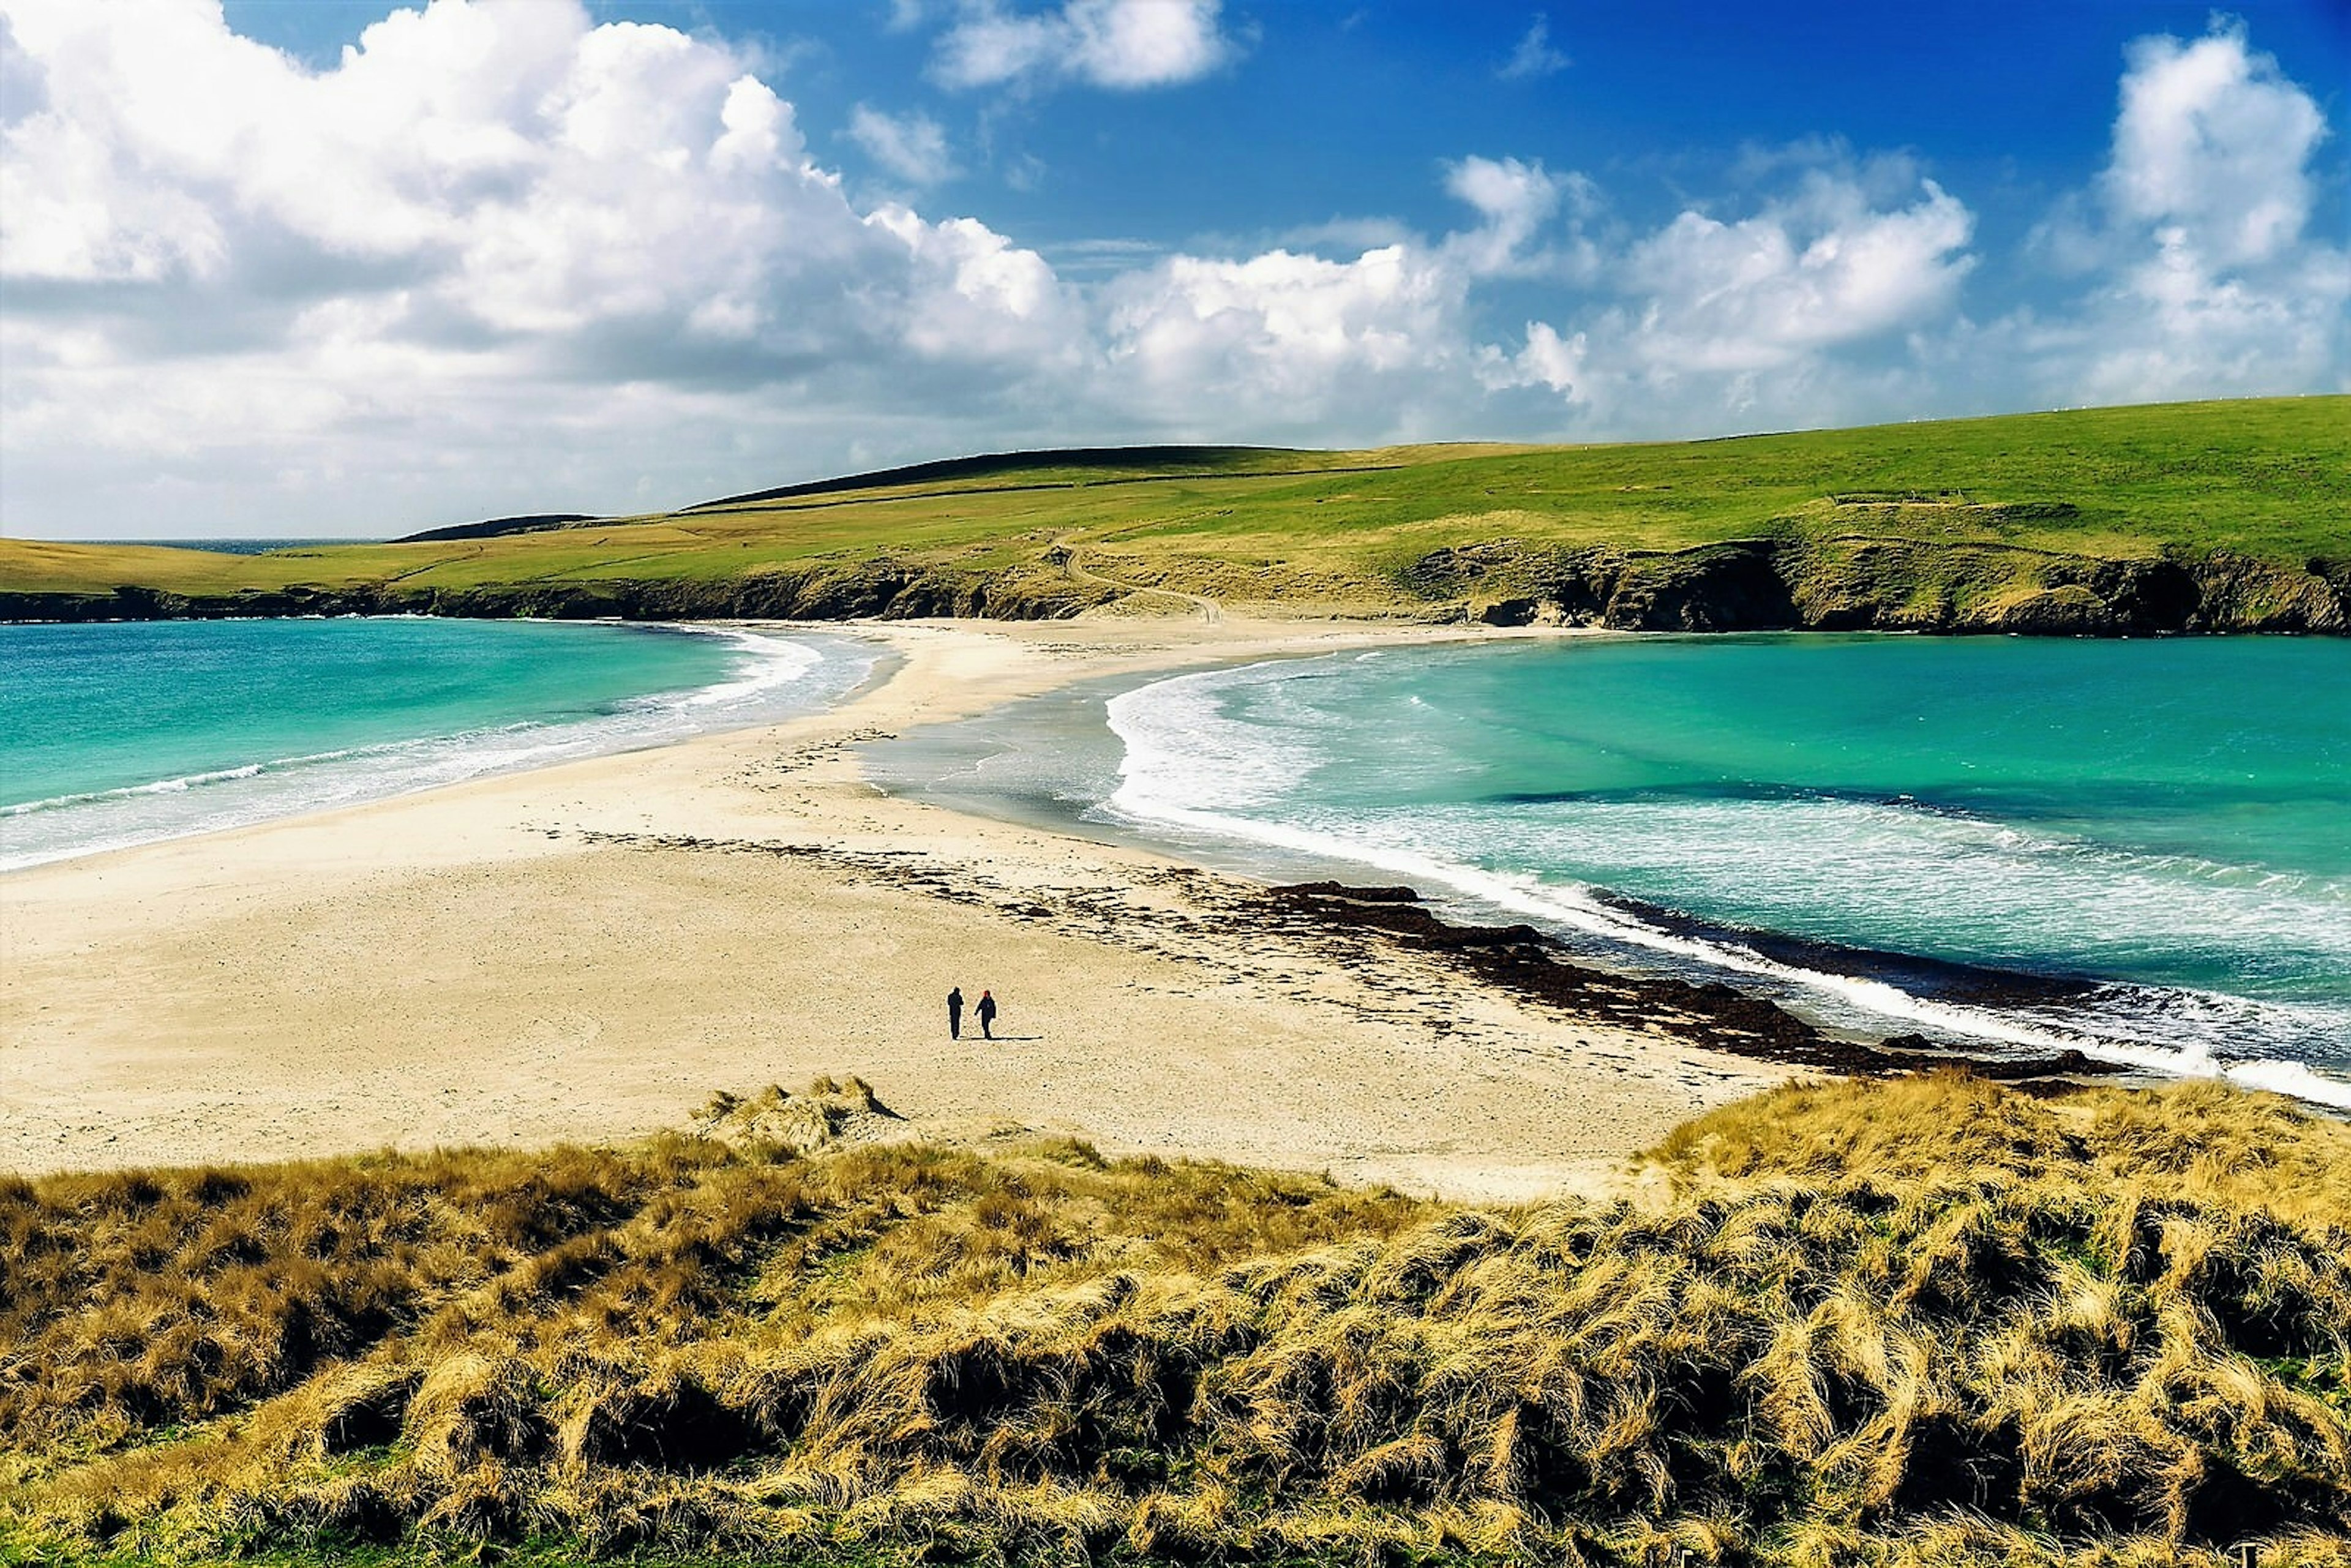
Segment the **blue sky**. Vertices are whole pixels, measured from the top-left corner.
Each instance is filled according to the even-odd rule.
[[[973,93],[942,85],[928,71],[936,26],[892,26],[888,0],[779,4],[738,0],[593,0],[594,17],[653,23],[749,47],[777,61],[773,84],[797,105],[812,144],[844,169],[888,182],[846,129],[856,104],[931,116],[954,141],[956,204],[1036,246],[1120,237],[1169,246],[1275,240],[1323,220],[1386,216],[1426,231],[1451,223],[1439,170],[1469,152],[1531,159],[1606,178],[1629,213],[1671,215],[1672,204],[1718,193],[1749,151],[1835,138],[1860,151],[1911,151],[1943,182],[1966,188],[1991,240],[2020,240],[2055,196],[2093,178],[2105,154],[2126,45],[2147,34],[2203,35],[2214,6],[2109,0],[1911,0],[1884,5],[1733,4],[1623,5],[1301,3],[1222,7],[1221,30],[1242,40],[1229,61],[1183,85],[1139,91]],[[2273,0],[2222,9],[2340,124],[2351,82],[2351,7],[2335,0]],[[388,8],[381,0],[231,0],[225,13],[238,28],[327,67]],[[1538,21],[1558,68],[1498,80]],[[2337,135],[2325,150],[2335,232],[2350,152]],[[1022,181],[1024,158],[1044,164],[1041,177]]]
[[[2231,9],[2111,0],[1883,5],[1242,5],[1205,0],[893,0],[827,5],[722,0],[445,0],[416,14],[340,0],[0,0],[0,528],[19,535],[381,534],[504,511],[653,507],[845,468],[1004,446],[1194,438],[1333,445],[1484,436],[1578,440],[1695,435],[2101,402],[2351,389],[2345,194],[2351,14],[2338,0],[2280,0]]]

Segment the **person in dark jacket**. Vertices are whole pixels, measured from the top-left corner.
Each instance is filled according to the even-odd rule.
[[[947,994],[946,1004],[951,1039],[960,1039],[960,1022],[964,1006],[964,999],[958,987],[955,988]]]
[[[998,1007],[990,992],[984,989],[976,1009],[985,1039],[992,1040],[992,1023],[998,1013]]]

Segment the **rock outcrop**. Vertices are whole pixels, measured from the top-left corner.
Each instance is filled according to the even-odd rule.
[[[1678,553],[1527,548],[1508,540],[1431,551],[1400,574],[1403,587],[1418,597],[1460,602],[1465,617],[1496,624],[1558,623],[1647,631],[1881,630],[2098,636],[2263,632],[2342,634],[2351,632],[2351,564],[2314,560],[2304,568],[2224,552],[2116,560],[2036,552],[2020,571],[2017,551],[1970,545],[1852,539],[1815,540],[1793,537],[1708,545]]]
[[[338,588],[297,586],[275,591],[187,597],[130,585],[105,595],[0,591],[0,620],[67,622],[403,613],[478,618],[600,619],[675,621],[764,618],[825,621],[951,616],[1021,620],[1065,618],[1123,595],[1114,585],[1083,583],[1040,566],[987,572],[936,568],[885,560],[760,569],[719,580],[604,580],[578,582],[526,581],[455,589],[386,583]]]
[[[101,594],[0,591],[0,620],[64,622],[408,612],[484,618],[676,620],[766,618],[822,621],[955,617],[1029,620],[1064,618],[1142,591],[1355,612],[1381,604],[1500,625],[1551,623],[1693,632],[1795,630],[1867,630],[2101,636],[2233,632],[2351,633],[2351,561],[2320,559],[2298,566],[2223,551],[2106,559],[1969,542],[1935,543],[1855,535],[1819,537],[1793,531],[1667,552],[1536,546],[1508,538],[1436,549],[1409,563],[1386,583],[1332,580],[1209,559],[1119,562],[1120,578],[1072,570],[1065,550],[1009,566],[935,564],[896,556],[760,566],[728,578],[521,581],[462,588],[381,583],[184,596],[131,584]]]

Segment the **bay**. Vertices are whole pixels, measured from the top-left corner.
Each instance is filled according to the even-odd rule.
[[[0,626],[0,870],[378,798],[486,774],[666,742],[707,730],[769,721],[834,701],[872,670],[873,653],[848,640],[596,623],[486,622],[389,617]]]
[[[2217,1072],[2322,1101],[2351,1104],[2351,642],[2275,638],[2108,641],[1803,634],[1747,636],[1593,636],[1360,653],[1204,670],[1042,702],[877,756],[880,771],[955,804],[1066,819],[1271,880],[1328,875],[1410,883],[1472,915],[1531,920],[1601,963],[1733,982],[1858,1036],[1908,1032],[1994,1052],[2069,1047],[2161,1072]]]

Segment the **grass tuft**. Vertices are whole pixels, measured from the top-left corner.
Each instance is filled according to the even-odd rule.
[[[2351,1130],[2219,1085],[2039,1098],[1944,1076],[1781,1091],[1692,1122],[1645,1159],[1641,1200],[1472,1210],[1207,1164],[1114,1159],[1062,1141],[985,1155],[871,1138],[886,1112],[862,1084],[714,1102],[690,1134],[621,1150],[459,1153],[241,1169],[60,1177],[0,1188],[0,1549],[29,1562],[626,1561],[1386,1563],[2208,1563],[2250,1538],[2268,1563],[2344,1563],[2351,1533]]]

